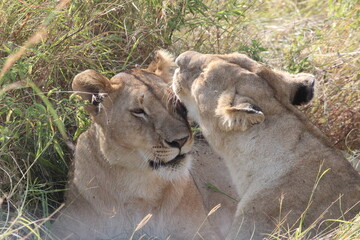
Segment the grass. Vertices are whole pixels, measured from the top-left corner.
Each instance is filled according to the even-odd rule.
[[[125,0],[104,1],[96,0],[53,1],[49,0],[10,1],[2,0],[0,6],[0,143],[0,239],[41,239],[42,230],[62,201],[68,169],[71,163],[73,143],[89,124],[89,120],[77,98],[72,96],[70,84],[74,74],[89,68],[95,69],[108,77],[122,70],[148,64],[153,51],[158,48],[166,48],[177,54],[190,49],[210,53],[227,53],[237,51],[245,52],[255,59],[271,66],[293,72],[311,72],[317,76],[318,90],[316,100],[303,108],[311,120],[330,137],[335,146],[345,151],[354,165],[359,165],[360,138],[360,67],[360,8],[357,0],[329,1],[300,0],[238,1],[180,0],[176,1],[144,0],[135,1]],[[355,239],[360,235],[359,216],[350,222],[345,222],[337,229],[329,234],[331,239]]]

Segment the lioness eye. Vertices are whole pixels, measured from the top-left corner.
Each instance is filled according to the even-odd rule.
[[[131,115],[133,115],[137,117],[144,118],[147,116],[147,115],[144,110],[140,108],[135,108],[137,109],[133,109],[129,111],[133,114]]]

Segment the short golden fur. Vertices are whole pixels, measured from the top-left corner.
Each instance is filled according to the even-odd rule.
[[[165,72],[170,63],[164,65],[161,60],[162,71],[154,70],[155,65],[149,70],[136,69],[120,73],[109,79],[92,70],[87,70],[75,76],[72,87],[84,99],[89,100],[86,110],[90,113],[92,120],[90,128],[78,138],[74,160],[74,172],[66,197],[65,208],[60,213],[53,227],[53,234],[60,239],[129,239],[137,225],[148,213],[153,214],[148,223],[137,232],[133,239],[167,239],[202,239],[219,239],[214,230],[205,220],[209,209],[205,210],[202,198],[190,174],[191,158],[188,154],[192,146],[193,138],[182,106],[171,101],[166,80],[161,77],[171,76]]]
[[[227,239],[262,239],[277,229],[285,233],[289,229],[295,229],[301,223],[304,230],[315,222],[319,225],[308,234],[315,234],[333,222],[322,222],[323,219],[350,218],[360,212],[360,178],[358,173],[342,155],[332,147],[322,133],[307,120],[305,116],[293,105],[300,105],[308,102],[313,98],[314,76],[302,73],[295,75],[272,70],[241,54],[218,55],[204,54],[190,51],[182,54],[175,60],[178,66],[173,79],[173,90],[189,111],[189,116],[199,123],[201,129],[210,144],[225,160],[237,188],[240,200],[232,227]]]

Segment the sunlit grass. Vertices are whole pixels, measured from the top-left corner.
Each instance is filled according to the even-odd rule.
[[[27,1],[0,1],[0,216],[0,239],[42,239],[43,229],[49,225],[49,220],[62,201],[74,144],[79,135],[89,126],[89,120],[81,105],[69,90],[73,76],[83,70],[92,68],[108,76],[126,69],[147,64],[153,51],[158,48],[167,48],[177,54],[187,50],[217,53],[244,51],[258,61],[293,72],[307,71],[316,74],[318,81],[318,94],[314,102],[304,108],[311,120],[330,136],[333,142],[348,153],[348,158],[355,166],[359,166],[360,132],[360,67],[360,15],[357,0],[335,1],[292,0],[248,1],[167,1],[127,0],[101,1],[93,0],[55,1],[31,0]],[[342,222],[339,228],[316,239],[357,239],[359,235],[360,216],[349,222]],[[299,239],[302,231],[287,233],[288,238]]]

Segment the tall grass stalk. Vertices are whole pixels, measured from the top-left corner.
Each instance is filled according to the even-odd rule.
[[[193,240],[199,237],[203,239],[203,238],[200,232],[205,223],[208,221],[208,217],[217,211],[221,206],[221,204],[218,204],[212,208],[207,215],[203,221],[198,228],[197,232],[195,234],[192,239]]]

